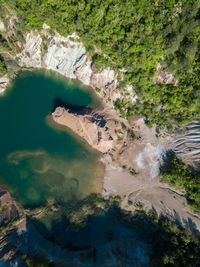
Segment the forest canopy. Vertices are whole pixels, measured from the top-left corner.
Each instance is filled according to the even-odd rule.
[[[182,124],[192,118],[197,118],[200,114],[200,84],[199,80],[200,68],[200,0],[87,0],[71,0],[67,1],[59,0],[4,0],[3,2],[11,5],[16,11],[21,19],[21,25],[23,24],[27,30],[34,29],[41,29],[44,22],[51,26],[52,30],[57,30],[60,34],[65,35],[76,31],[87,48],[94,46],[103,51],[110,59],[114,64],[115,70],[125,69],[125,82],[132,85],[140,100],[137,106],[122,100],[118,103],[117,107],[122,111],[122,115],[130,118],[135,114],[142,114],[148,118],[150,124],[155,123],[159,125],[169,124],[175,122]],[[159,84],[154,82],[156,71],[156,66],[160,62],[167,71],[172,72],[177,80],[179,80],[179,86]],[[106,62],[98,56],[93,57],[99,68]]]
[[[168,183],[177,188],[180,189],[184,190],[185,194],[186,197],[189,203],[195,210],[200,211],[200,172],[193,169],[182,162],[182,161],[178,159],[172,151],[168,151],[166,154],[166,159],[165,157],[164,163],[160,170],[161,176],[162,174],[162,179],[163,181]]]

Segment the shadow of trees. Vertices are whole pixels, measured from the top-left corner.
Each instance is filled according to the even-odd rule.
[[[170,221],[162,216],[158,217],[154,209],[148,214],[142,210],[138,210],[133,214],[119,208],[119,199],[106,200],[94,195],[74,205],[71,205],[70,209],[63,207],[55,212],[51,212],[43,216],[46,220],[37,220],[27,217],[26,220],[26,230],[22,231],[15,231],[7,237],[7,242],[16,248],[17,253],[23,258],[26,266],[109,266],[181,266],[179,267],[188,266],[194,267],[200,265],[200,246],[199,237],[195,236],[191,233],[187,232],[180,226]],[[85,217],[79,213],[84,209]],[[105,203],[104,207],[100,209],[100,204]],[[85,219],[80,220],[79,216]],[[44,262],[40,259],[46,259]],[[87,208],[90,212],[88,214]]]

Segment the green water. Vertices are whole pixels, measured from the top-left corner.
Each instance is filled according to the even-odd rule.
[[[2,184],[10,190],[15,198],[25,207],[35,207],[47,202],[56,203],[65,203],[70,200],[75,200],[84,197],[92,192],[97,192],[101,190],[102,165],[98,162],[99,154],[95,151],[91,150],[87,144],[82,140],[63,127],[57,125],[49,120],[48,116],[53,110],[55,106],[55,99],[60,99],[66,103],[81,106],[88,106],[95,107],[99,105],[97,97],[88,89],[75,82],[68,81],[61,77],[51,73],[33,72],[35,73],[24,73],[19,76],[5,95],[0,97],[0,184]]]

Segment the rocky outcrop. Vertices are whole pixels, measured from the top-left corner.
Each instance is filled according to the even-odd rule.
[[[86,51],[82,43],[77,41],[72,41],[71,38],[77,38],[75,34],[67,37],[63,37],[58,34],[52,38],[48,46],[47,52],[44,56],[44,64],[45,68],[55,71],[71,79],[78,79],[86,85],[90,85],[90,78],[92,73],[91,64],[92,62],[88,59],[86,55]]]
[[[200,120],[195,120],[186,125],[180,129],[179,130],[180,134],[175,134],[173,139],[173,143],[174,145],[173,149],[178,157],[185,163],[192,166],[197,169],[199,169],[200,167]]]
[[[16,57],[20,66],[25,67],[23,66],[30,68],[30,67],[35,68],[41,68],[42,66],[42,40],[41,35],[34,31],[32,31],[26,35],[24,47],[23,51],[20,54],[16,55]]]
[[[173,74],[169,72],[164,71],[164,70],[163,66],[159,63],[157,65],[157,72],[158,72],[157,76],[156,76],[154,81],[155,83],[168,84],[172,84],[176,87],[180,86],[179,85],[179,80],[175,80],[175,78]]]
[[[61,125],[67,126],[69,128],[78,135],[87,141],[88,144],[95,149],[103,153],[111,153],[114,149],[115,151],[122,146],[122,141],[117,134],[117,128],[113,119],[108,119],[106,114],[102,111],[92,111],[89,113],[80,115],[74,112],[71,112],[61,107],[57,107],[55,111],[52,113],[52,117],[55,122]]]
[[[14,221],[19,219],[22,215],[22,211],[16,204],[11,197],[8,191],[4,189],[0,188],[0,228],[4,227],[8,225]]]
[[[86,85],[91,85],[92,87],[96,87],[100,88],[113,82],[114,78],[114,72],[109,69],[104,70],[97,75],[92,75],[92,62],[86,52],[86,50],[82,43],[79,41],[79,37],[75,33],[66,37],[60,36],[58,33],[53,36],[44,31],[40,33],[36,31],[32,31],[27,34],[25,40],[24,48],[21,53],[16,56],[21,67],[26,67],[43,68],[55,71],[70,79],[77,79]],[[43,41],[42,37],[46,39],[47,45],[46,52],[43,48]]]
[[[114,71],[107,68],[108,69],[104,69],[102,72],[98,73],[94,73],[91,78],[91,83],[90,83],[93,88],[103,88],[104,86],[108,86],[107,87],[112,84],[116,87],[117,86],[117,82],[116,77]]]
[[[15,202],[12,198],[10,194],[6,189],[0,188],[0,266],[15,266],[7,264],[7,260],[9,259],[13,259],[16,263],[21,261],[20,256],[19,259],[16,253],[16,248],[10,244],[9,244],[8,240],[8,236],[14,231],[17,229],[17,226],[20,221],[23,217],[24,214],[22,210]]]
[[[9,80],[8,75],[4,75],[3,77],[0,77],[0,94],[2,94],[6,89],[9,82]]]
[[[40,33],[36,31],[32,31],[26,35],[24,47],[22,52],[16,55],[18,62],[21,67],[36,68],[42,68],[54,71],[70,79],[76,79],[80,81],[84,84],[91,87],[97,91],[107,104],[112,106],[117,99],[125,97],[127,101],[135,103],[136,98],[133,89],[130,85],[122,91],[119,90],[118,85],[118,76],[111,68],[106,68],[99,72],[93,67],[91,59],[85,48],[79,38],[75,33],[66,37],[64,37],[56,33],[52,36],[48,31],[49,27],[45,25]]]
[[[156,83],[169,84],[173,83],[174,77],[172,73],[164,72],[163,67],[160,63],[157,66],[158,75],[157,76],[155,79],[155,81]]]
[[[5,26],[3,21],[1,19],[0,22],[0,31],[3,32],[5,31]]]

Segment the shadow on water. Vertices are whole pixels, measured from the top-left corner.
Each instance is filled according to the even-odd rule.
[[[86,218],[86,224],[79,222],[79,228],[75,228],[63,210],[59,216],[56,216],[56,212],[52,213],[53,219],[49,220],[46,224],[40,220],[34,220],[27,217],[25,228],[20,231],[11,233],[7,238],[9,246],[17,247],[16,255],[28,255],[33,258],[46,259],[50,260],[51,264],[40,265],[37,266],[54,266],[68,266],[72,267],[81,266],[139,266],[143,267],[152,266],[165,266],[161,263],[165,255],[173,258],[175,264],[169,266],[186,266],[185,263],[190,263],[196,266],[200,259],[200,249],[199,240],[187,234],[183,229],[163,218],[158,218],[155,212],[148,214],[141,210],[132,215],[129,213],[121,210],[116,204],[112,204],[106,211],[99,208],[94,209],[95,214],[91,215]],[[72,206],[73,214],[79,210]]]
[[[42,258],[49,257],[57,266],[104,266],[104,264],[111,264],[111,266],[121,266],[124,264],[132,264],[130,265],[139,264],[138,266],[148,266],[151,262],[150,256],[151,246],[156,229],[146,216],[143,220],[138,220],[135,218],[134,225],[130,226],[130,222],[126,221],[126,219],[122,220],[122,214],[117,207],[112,207],[106,212],[99,210],[97,215],[92,215],[88,217],[86,226],[85,227],[75,231],[69,221],[63,213],[58,221],[55,219],[51,221],[51,231],[48,231],[42,223],[27,218],[26,225],[26,231],[22,232],[21,234],[13,233],[9,236],[8,241],[11,245],[16,245],[21,254],[26,254],[36,258]],[[143,227],[140,227],[141,222],[143,222]]]
[[[92,108],[83,106],[75,105],[66,103],[66,102],[59,98],[55,98],[54,101],[54,103],[52,111],[53,113],[57,107],[62,107],[66,109],[69,113],[73,113],[79,115],[87,115],[91,113],[92,112]]]

